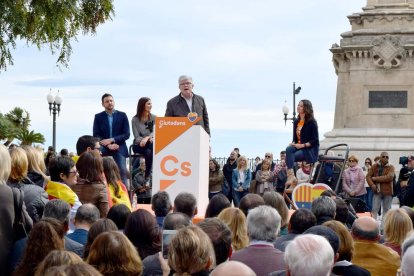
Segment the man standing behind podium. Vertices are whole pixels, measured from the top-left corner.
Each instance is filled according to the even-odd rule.
[[[126,186],[128,182],[126,164],[126,157],[128,157],[128,150],[125,142],[130,136],[129,122],[127,116],[124,112],[119,111],[114,109],[115,103],[111,94],[105,93],[102,97],[102,106],[106,109],[102,112],[95,115],[93,127],[93,136],[99,138],[102,149],[102,156],[112,156],[117,164],[120,171],[122,181]]]
[[[197,113],[197,116],[202,118],[196,125],[201,125],[210,136],[210,132],[208,114],[204,99],[200,96],[193,93],[193,89],[194,85],[193,82],[192,77],[185,75],[179,77],[178,82],[179,83],[180,95],[176,96],[168,101],[165,116],[168,117],[187,117],[189,113]]]

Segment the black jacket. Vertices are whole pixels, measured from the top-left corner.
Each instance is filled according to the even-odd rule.
[[[319,138],[317,121],[314,119],[305,122],[301,130],[300,134],[300,138],[301,144],[310,143],[312,146],[304,149],[305,161],[308,163],[314,163],[318,160],[319,146]],[[296,134],[296,130],[299,120],[300,119],[295,119],[293,126],[293,141],[298,144],[298,139]]]

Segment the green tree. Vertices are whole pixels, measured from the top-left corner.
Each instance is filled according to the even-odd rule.
[[[8,146],[14,138],[15,137],[17,136],[18,132],[18,128],[16,128],[12,122],[7,119],[7,117],[0,113],[0,141],[3,141],[4,145]]]
[[[16,139],[20,140],[20,145],[31,145],[34,143],[38,143],[43,144],[45,141],[45,139],[43,135],[39,133],[35,133],[32,129],[32,131],[26,130],[28,129],[23,129],[16,137]]]
[[[52,54],[59,52],[57,61],[58,65],[68,66],[69,59],[72,52],[71,41],[72,39],[76,40],[77,36],[81,31],[84,35],[95,34],[98,26],[108,20],[114,13],[113,0],[4,0],[0,0],[0,72],[7,69],[7,66],[13,64],[13,60],[11,49],[15,49],[16,45],[16,40],[25,40],[28,45],[36,45],[39,49],[44,46],[48,46]]]

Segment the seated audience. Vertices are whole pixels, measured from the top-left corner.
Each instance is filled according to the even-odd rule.
[[[222,193],[218,193],[211,198],[206,209],[205,216],[203,217],[208,218],[213,217],[217,217],[220,212],[226,208],[231,207],[231,204],[227,197],[223,194]]]
[[[410,248],[402,257],[401,268],[401,276],[407,276],[414,275],[414,268],[413,264],[414,262],[414,248]]]
[[[28,169],[27,178],[29,178],[33,183],[42,188],[44,187],[47,182],[49,178],[46,174],[46,166],[44,162],[43,153],[43,151],[37,148],[35,148],[31,146],[26,145],[21,147],[25,150],[28,160]]]
[[[372,276],[391,275],[395,275],[400,265],[400,257],[396,252],[378,242],[380,238],[379,227],[376,220],[371,217],[361,217],[356,219],[352,227],[351,232],[354,242],[355,251],[352,260],[353,263],[366,269],[370,272]]]
[[[388,211],[385,217],[384,228],[384,241],[385,239],[384,245],[392,249],[401,255],[401,246],[404,241],[409,233],[413,228],[412,223],[410,218],[406,212],[400,208],[401,209],[392,209]]]
[[[90,248],[92,245],[94,241],[101,233],[113,231],[117,231],[118,229],[113,221],[109,219],[103,218],[104,219],[99,219],[94,223],[92,225],[90,229],[89,230],[87,240],[83,254],[83,259],[85,260],[89,257]]]
[[[64,243],[63,239],[65,231],[63,225],[58,220],[51,218],[43,218],[33,226],[33,228],[28,236],[27,243],[22,259],[15,270],[13,275],[34,275],[36,268],[49,252],[56,249],[62,251],[64,247]]]
[[[36,269],[35,276],[42,276],[46,274],[49,269],[56,266],[67,265],[82,263],[83,263],[83,260],[77,255],[75,253],[64,250],[53,250],[49,252],[49,253],[37,267]]]
[[[191,218],[191,219],[198,213],[197,204],[197,200],[193,194],[185,192],[180,192],[176,197],[174,201],[174,206],[173,208],[174,212],[180,212],[185,214]]]
[[[336,207],[335,220],[336,220],[342,223],[349,229],[353,226],[352,225],[356,218],[357,217],[350,212],[346,202],[343,199],[339,198],[335,198],[334,200]]]
[[[87,203],[79,207],[75,216],[74,223],[75,227],[75,231],[67,235],[67,237],[85,246],[87,241],[88,232],[93,223],[99,219],[100,215],[99,211],[95,205]]]
[[[91,203],[98,207],[100,214],[100,218],[105,218],[109,209],[108,195],[106,185],[104,181],[105,179],[103,167],[103,162],[102,158],[99,153],[93,152],[84,152],[79,158],[78,162],[76,163],[76,167],[79,173],[80,179],[78,179],[77,183],[73,188],[82,203]]]
[[[145,159],[143,158],[139,158],[139,165],[138,169],[133,171],[133,175],[132,186],[137,196],[137,203],[142,204],[149,204],[151,200],[152,190],[152,179],[150,176],[146,178],[145,176],[146,170],[146,166]]]
[[[157,223],[159,226],[161,230],[163,228],[162,227],[164,219],[167,215],[172,209],[172,205],[168,194],[166,191],[159,191],[153,195],[151,201],[151,206],[156,218]]]
[[[409,248],[414,245],[414,231],[412,232],[410,232],[407,237],[404,241],[401,247],[401,256],[405,255],[404,254],[408,249]]]
[[[265,203],[263,199],[260,195],[251,193],[248,193],[250,194],[246,194],[243,198],[242,197],[239,204],[239,208],[245,215],[247,217],[249,210],[253,209],[256,207],[263,205],[265,205]]]
[[[336,219],[335,218],[336,210],[336,205],[333,199],[324,195],[313,200],[311,210],[314,214],[317,220],[317,225],[320,225],[327,221]]]
[[[265,192],[263,196],[263,198],[265,205],[275,208],[278,212],[281,217],[281,227],[279,235],[282,236],[282,235],[286,235],[288,232],[287,225],[288,227],[289,214],[289,210],[282,195],[280,193],[273,191],[269,191],[271,192]]]
[[[284,252],[287,244],[297,236],[301,234],[308,229],[316,225],[316,218],[314,214],[308,209],[300,208],[293,213],[289,221],[288,228],[288,234],[277,238],[274,244],[276,248]]]
[[[307,164],[305,161],[300,163],[300,168],[296,171],[296,175],[298,182],[298,184],[305,183],[309,183],[310,181],[311,166],[308,162]]]
[[[328,241],[332,248],[334,253],[334,260],[336,263],[337,254],[339,249],[340,241],[339,237],[336,233],[335,231],[328,227],[321,225],[317,225],[310,228],[303,233],[304,235],[307,234],[311,234],[318,235],[324,237]]]
[[[259,206],[250,210],[247,219],[247,226],[250,243],[249,246],[233,253],[230,259],[233,260],[242,262],[248,266],[258,275],[267,275],[273,271],[285,269],[285,263],[283,259],[284,253],[279,250],[274,248],[273,242],[274,243],[280,229],[281,218],[277,211],[273,208],[268,206]]]
[[[209,237],[213,245],[215,253],[216,260],[216,264],[220,264],[226,261],[230,257],[232,253],[231,242],[232,242],[231,238],[232,234],[230,230],[226,224],[218,218],[207,218],[196,225],[201,228]]]
[[[407,206],[401,206],[400,209],[404,210],[409,216],[412,222],[413,226],[414,229],[414,210],[411,208]]]
[[[75,156],[72,158],[74,161],[76,163],[82,153],[87,152],[95,151],[100,154],[100,149],[99,138],[89,135],[84,135],[80,137],[79,137],[77,142],[76,145],[77,156]]]
[[[173,271],[178,275],[208,275],[210,270],[215,266],[215,255],[213,247],[209,238],[206,233],[196,226],[189,226],[178,230],[176,235],[172,238],[169,249],[168,260],[168,264]]]
[[[124,234],[114,231],[99,234],[91,245],[88,257],[86,262],[93,266],[104,275],[141,275],[143,269],[141,260],[135,247]]]
[[[223,173],[220,169],[220,165],[218,163],[215,159],[210,159],[209,164],[209,201],[215,195],[221,193],[224,181],[224,177]]]
[[[244,264],[240,262],[236,261],[226,261],[217,266],[210,274],[210,276],[220,276],[224,275],[229,276],[256,276],[256,274],[251,268]]]
[[[106,180],[107,181],[109,194],[112,201],[111,203],[112,205],[123,204],[127,206],[128,208],[132,209],[131,204],[126,186],[122,182],[118,166],[117,165],[112,156],[107,156],[102,158],[103,164],[103,169]]]
[[[323,225],[335,231],[338,236],[340,241],[339,246],[338,255],[332,271],[335,275],[354,276],[368,276],[370,275],[369,271],[363,268],[353,264],[351,262],[353,256],[354,248],[354,242],[350,233],[346,226],[345,226],[340,222],[335,220],[331,220],[324,223]]]
[[[230,229],[232,233],[232,246],[234,251],[237,251],[246,247],[249,243],[249,239],[247,233],[247,226],[246,217],[240,209],[233,207],[229,208],[225,208],[217,217],[224,222]]]
[[[147,256],[152,255],[160,251],[161,251],[161,232],[156,221],[154,216],[151,213],[144,209],[139,209],[131,213],[127,220],[124,231],[125,234],[138,250],[141,259],[145,259]]]
[[[118,204],[111,207],[107,215],[107,218],[112,220],[116,225],[117,226],[119,231],[123,232],[124,229],[128,218],[131,213],[131,211],[126,205],[122,204]]]
[[[75,263],[77,264],[73,264],[57,266],[51,268],[47,270],[44,276],[57,276],[55,275],[64,276],[101,276],[102,274],[96,269],[92,266],[88,264],[84,263]]]

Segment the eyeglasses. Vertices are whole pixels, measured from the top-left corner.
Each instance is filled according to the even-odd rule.
[[[182,83],[179,84],[183,86],[187,85],[191,85],[193,83],[189,82],[184,82]]]
[[[269,155],[265,155],[265,158],[271,158],[271,156]]]
[[[368,161],[366,161],[365,164],[370,164],[370,162]]]
[[[352,159],[350,160],[348,161],[350,162],[356,162],[356,160]]]
[[[381,158],[384,158],[389,159],[389,156],[381,156]]]
[[[74,174],[74,175],[78,174],[78,172],[76,169],[75,171],[71,171],[67,174]]]

